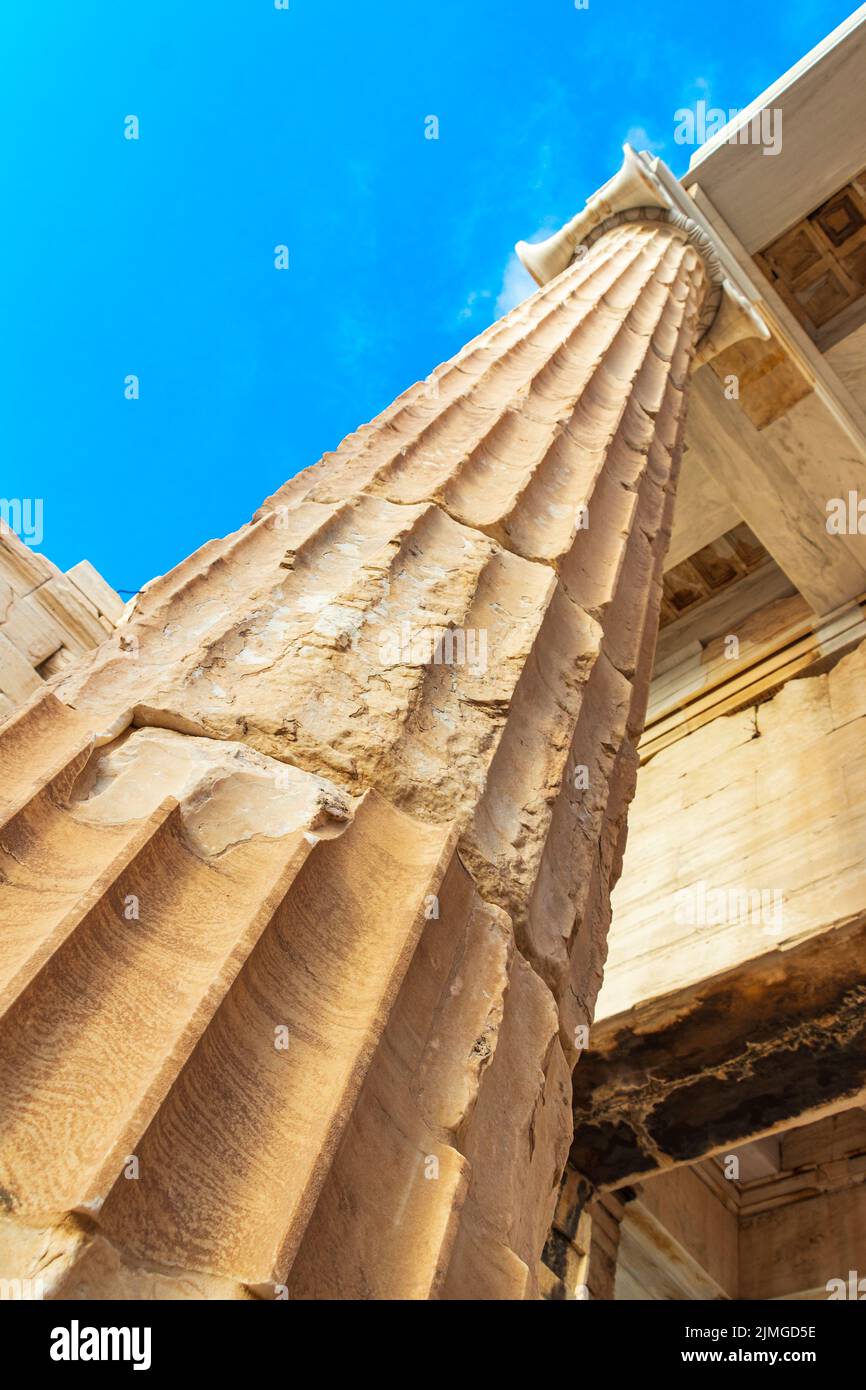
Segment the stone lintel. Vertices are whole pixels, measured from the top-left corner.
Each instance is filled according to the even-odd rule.
[[[575,1134],[569,1162],[597,1188],[610,1188],[712,1155],[850,1103],[866,1088],[866,990],[861,979],[866,920],[862,918],[789,950],[775,950],[746,965],[638,1009],[604,1020],[593,1028],[591,1045],[574,1073]]]

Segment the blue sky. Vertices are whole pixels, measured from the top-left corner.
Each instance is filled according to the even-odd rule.
[[[723,108],[743,107],[854,9],[853,0],[772,5],[592,0],[584,11],[571,0],[290,0],[286,11],[269,0],[43,0],[2,6],[3,81],[0,85],[3,190],[0,369],[1,497],[43,498],[43,551],[64,569],[87,556],[116,588],[132,591],[211,537],[239,527],[280,482],[311,463],[523,296],[512,244],[561,224],[619,167],[622,140],[653,149],[682,174],[690,151],[673,143],[674,111],[703,97]],[[289,270],[274,269],[274,247],[289,247]],[[139,117],[140,139],[124,139],[126,116]],[[140,399],[125,399],[124,380],[139,376]],[[425,118],[438,116],[439,140],[425,139]]]

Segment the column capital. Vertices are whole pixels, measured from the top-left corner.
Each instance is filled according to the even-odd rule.
[[[714,230],[709,227],[697,205],[663,161],[644,152],[636,152],[627,142],[623,147],[624,160],[619,172],[588,199],[585,207],[547,240],[534,244],[519,241],[514,249],[521,261],[540,286],[555,278],[609,229],[626,221],[664,221],[680,230],[702,258],[710,286],[700,314],[701,341],[696,360],[701,363],[743,337],[756,336],[765,340],[771,334],[758,308],[756,290]]]

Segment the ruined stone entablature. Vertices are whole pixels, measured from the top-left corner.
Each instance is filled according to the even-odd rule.
[[[74,665],[77,659],[103,642],[127,616],[124,601],[86,559],[81,561],[64,574],[45,556],[29,548],[5,521],[0,519],[0,723],[45,686],[45,682]]]

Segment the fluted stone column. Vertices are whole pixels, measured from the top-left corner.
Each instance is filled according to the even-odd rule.
[[[49,1297],[523,1298],[537,1296],[536,1272],[571,1139],[570,1077],[601,980],[611,887],[619,869],[644,711],[685,412],[688,373],[714,287],[712,267],[687,227],[647,210],[612,219],[553,281],[269,500],[247,527],[204,548],[146,590],[122,633],[0,731],[4,778],[0,856],[0,1180],[7,1210],[0,1231],[0,1273],[45,1279]]]

